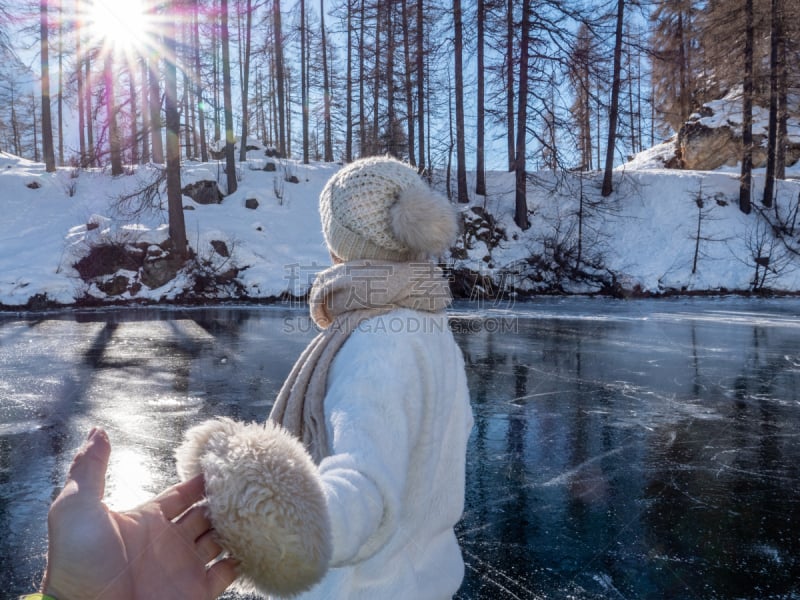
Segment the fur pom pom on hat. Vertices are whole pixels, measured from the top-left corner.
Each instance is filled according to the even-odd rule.
[[[320,477],[316,466],[300,442],[281,427],[268,420],[265,424],[247,424],[222,418],[205,422],[187,431],[184,442],[176,452],[178,473],[184,481],[202,472],[204,476],[209,516],[215,532],[216,541],[238,561],[240,574],[235,586],[241,591],[290,597],[309,589],[321,579],[327,570],[332,551],[331,528]]]
[[[410,166],[390,157],[371,157],[356,161],[344,167],[328,181],[320,196],[320,209],[323,231],[329,250],[343,261],[370,259],[404,262],[422,260],[443,254],[453,243],[458,233],[457,212],[445,197],[431,189]]]

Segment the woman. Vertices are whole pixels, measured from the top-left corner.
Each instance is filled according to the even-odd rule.
[[[210,517],[220,543],[240,564],[239,588],[270,595],[333,599],[451,598],[461,584],[464,566],[453,528],[463,511],[466,443],[473,423],[462,356],[448,328],[444,310],[451,300],[445,277],[429,260],[447,250],[457,235],[457,214],[446,199],[432,191],[411,168],[395,159],[374,157],[354,162],[333,175],[320,196],[322,229],[335,266],[319,274],[310,293],[310,314],[322,331],[301,355],[280,392],[266,425],[247,425],[220,418],[191,429],[178,453],[179,471],[185,480],[201,472],[205,477]]]

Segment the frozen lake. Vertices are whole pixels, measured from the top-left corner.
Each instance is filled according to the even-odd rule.
[[[466,358],[476,424],[469,445],[466,512],[458,528],[468,572],[458,598],[629,598],[800,598],[800,300],[699,299],[626,302],[584,299],[545,299],[514,306],[458,305],[452,311],[452,326]],[[106,502],[116,509],[130,508],[176,480],[172,453],[188,426],[215,415],[262,421],[292,363],[313,334],[304,310],[281,307],[80,311],[32,316],[0,315],[0,596],[10,598],[33,589],[43,569],[47,506],[62,484],[69,460],[93,424],[108,430],[113,448]]]

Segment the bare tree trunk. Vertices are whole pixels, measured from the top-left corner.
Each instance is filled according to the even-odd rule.
[[[58,34],[58,83],[57,106],[58,151],[58,164],[64,166],[64,138],[63,97],[64,82],[63,73],[63,43],[64,29],[63,6],[62,0],[58,0],[58,12],[59,16],[58,21],[59,25]]]
[[[330,77],[328,62],[328,45],[327,34],[325,26],[325,15],[324,0],[320,0],[320,10],[322,45],[323,92],[324,151],[323,158],[325,162],[333,162],[333,156],[332,127],[331,120],[331,100]]]
[[[181,109],[180,114],[183,118],[183,126],[182,128],[184,140],[184,150],[186,158],[193,157],[192,142],[192,128],[190,122],[189,80],[187,71],[183,70],[183,74],[181,103]]]
[[[452,160],[453,148],[455,144],[453,115],[454,111],[453,106],[453,97],[454,93],[450,71],[448,67],[448,113],[449,135],[449,142],[447,152],[447,159],[445,180],[446,182],[446,195],[448,200],[452,200]]]
[[[679,10],[677,15],[678,21],[677,29],[679,37],[678,43],[679,57],[678,55],[680,86],[679,94],[680,112],[680,121],[683,122],[690,116],[690,105],[688,93],[689,89],[687,57],[687,45],[685,37],[685,31],[683,14],[683,10]]]
[[[220,12],[221,22],[221,29],[220,33],[222,48],[223,92],[223,97],[225,120],[226,143],[225,147],[227,194],[233,194],[237,189],[235,154],[235,140],[233,126],[232,101],[232,89],[230,66],[229,35],[228,22],[228,0],[221,0]]]
[[[754,37],[753,14],[753,0],[745,0],[745,34],[744,57],[743,102],[742,142],[743,148],[739,195],[739,209],[746,214],[751,213],[752,161],[753,144],[752,135],[753,71],[753,53]]]
[[[769,208],[773,206],[777,148],[778,142],[778,73],[779,67],[778,63],[779,15],[779,5],[778,0],[771,0],[771,24],[770,47],[770,85],[768,131],[768,147],[764,189],[762,201],[763,206]]]
[[[386,95],[387,109],[386,150],[393,156],[398,157],[400,148],[397,139],[397,123],[395,99],[395,31],[393,5],[392,1],[388,1],[384,4],[386,12],[386,30],[387,46],[386,53],[387,57],[386,62]]]
[[[352,19],[353,9],[352,0],[348,0],[347,5],[346,28],[347,26],[346,41],[347,45],[346,56],[346,113],[345,146],[345,153],[344,159],[347,164],[353,160],[353,116],[352,112],[353,80],[352,71],[353,67],[352,52]]]
[[[241,86],[242,92],[242,124],[239,161],[244,163],[247,159],[247,141],[249,124],[248,111],[249,85],[249,78],[251,55],[252,17],[252,0],[247,0],[246,8],[245,39]]]
[[[212,42],[211,46],[213,51],[212,60],[212,81],[214,114],[214,143],[221,141],[221,106],[219,94],[220,87],[219,80],[219,54],[218,50],[219,44],[219,36],[218,29],[219,25],[217,11],[211,11],[214,16],[212,30]]]
[[[269,79],[270,93],[271,125],[272,133],[271,138],[273,147],[277,149],[278,147],[278,133],[279,129],[278,118],[279,110],[278,112],[277,94],[275,68],[275,58],[273,53],[270,60],[270,75]]]
[[[529,59],[531,0],[522,0],[522,30],[521,34],[519,86],[518,103],[515,172],[515,222],[520,229],[525,230],[530,227],[527,208],[526,142],[527,130],[528,70]]]
[[[369,154],[373,154],[377,151],[380,132],[379,124],[380,106],[379,100],[380,98],[381,73],[381,37],[383,21],[381,16],[385,0],[377,0],[376,5],[375,51],[375,59],[373,79],[374,83],[373,96],[373,117],[371,137],[369,144]]]
[[[96,154],[94,142],[93,125],[93,113],[91,95],[91,59],[87,54],[84,65],[85,69],[84,87],[86,115],[86,123],[88,162],[89,166],[94,166],[96,163]]]
[[[469,197],[467,188],[465,143],[464,116],[463,56],[463,30],[461,0],[453,0],[455,39],[455,100],[456,134],[457,174],[457,202],[462,203],[469,203]]]
[[[484,47],[485,8],[483,0],[478,0],[477,7],[477,99],[476,110],[477,114],[476,145],[476,194],[486,196],[485,160],[485,118]]]
[[[611,97],[611,101],[609,109],[609,126],[604,175],[601,193],[603,197],[609,196],[613,190],[613,168],[616,140],[616,134],[619,106],[619,96],[621,81],[621,61],[624,6],[624,0],[618,0],[615,37],[614,58]]]
[[[51,108],[49,64],[49,33],[48,0],[40,0],[40,49],[41,81],[41,116],[42,138],[42,149],[47,172],[55,172],[56,168],[53,142]]]
[[[423,0],[416,0],[417,6],[416,22],[417,27],[416,36],[416,66],[417,88],[417,117],[418,121],[417,126],[419,139],[418,148],[418,156],[417,167],[419,172],[423,172],[426,164],[425,157],[425,112],[424,77],[425,73],[424,62],[424,5]]]
[[[779,179],[785,179],[786,175],[785,169],[786,165],[786,142],[788,134],[788,112],[787,67],[785,28],[783,6],[779,12],[779,34],[778,41],[779,45],[778,52],[778,133],[776,155],[776,177]]]
[[[198,111],[201,162],[208,162],[208,153],[205,126],[205,110],[206,106],[203,97],[202,74],[200,56],[199,14],[199,0],[194,0],[192,10],[194,49],[193,47],[194,57],[195,94]]]
[[[35,163],[40,161],[39,143],[38,138],[39,124],[37,121],[37,117],[36,96],[32,91],[30,95],[31,103],[31,114],[33,118],[33,137],[34,159]]]
[[[409,10],[407,0],[402,0],[401,5],[401,17],[403,37],[404,67],[406,106],[407,139],[409,163],[412,166],[416,167],[415,145],[414,116],[412,74],[411,49],[411,37],[408,14]]]
[[[130,64],[128,73],[129,77],[130,113],[130,140],[129,144],[131,157],[131,164],[138,164],[139,160],[138,147],[138,137],[137,116],[138,110],[136,98],[136,87],[134,75],[134,70],[135,64]]]
[[[104,79],[106,102],[106,109],[108,122],[109,142],[111,169],[112,176],[118,176],[124,173],[122,162],[121,147],[121,142],[117,118],[117,112],[115,98],[116,93],[114,84],[113,65],[113,56],[111,52],[107,52],[104,61]]]
[[[143,56],[141,64],[141,82],[142,104],[142,134],[141,157],[142,163],[148,163],[150,160],[150,147],[149,140],[150,128],[149,95],[148,74],[149,72],[147,58]]]
[[[157,54],[151,54],[149,61],[149,80],[150,122],[152,157],[154,163],[164,163],[164,153],[162,137],[161,104],[161,94],[159,84],[159,60]]]
[[[306,34],[306,19],[305,0],[300,0],[300,33],[301,55],[301,86],[302,140],[302,158],[303,164],[309,164],[309,102],[308,95],[309,91],[308,58]]]
[[[85,85],[83,73],[82,43],[82,23],[80,15],[83,14],[83,0],[76,0],[75,8],[76,12],[75,29],[75,53],[77,62],[76,75],[78,103],[78,118],[79,144],[80,164],[82,165],[86,158],[86,139],[85,135],[86,119],[86,111],[84,99],[84,87]]]
[[[287,148],[286,121],[286,112],[285,103],[286,99],[285,88],[285,79],[283,49],[283,42],[281,24],[281,11],[280,0],[273,0],[273,18],[275,53],[275,77],[277,85],[278,121],[278,152],[280,156],[286,156]]]
[[[506,78],[506,123],[507,151],[509,171],[514,171],[516,167],[515,145],[514,102],[514,57],[513,53],[514,43],[514,25],[513,12],[514,0],[508,0],[506,18],[506,54],[505,58]]]
[[[180,174],[180,117],[177,104],[177,88],[176,45],[176,31],[175,24],[178,2],[173,0],[166,20],[164,40],[167,59],[165,63],[165,103],[166,137],[166,183],[168,203],[169,227],[169,233],[175,254],[185,261],[187,254],[187,238],[182,203],[181,181]]]
[[[365,79],[366,79],[365,66],[365,0],[360,0],[360,19],[359,42],[359,135],[359,156],[364,158],[367,154],[366,145],[366,124],[365,101]]]

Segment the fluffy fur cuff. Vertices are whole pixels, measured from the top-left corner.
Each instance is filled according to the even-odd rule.
[[[331,532],[328,514],[317,468],[299,441],[270,420],[264,425],[239,423],[223,418],[203,423],[189,430],[185,441],[176,452],[178,473],[185,480],[203,472],[210,518],[220,545],[240,562],[241,577],[237,582],[239,588],[279,596],[293,596],[310,588],[321,579],[327,569],[331,554]]]

